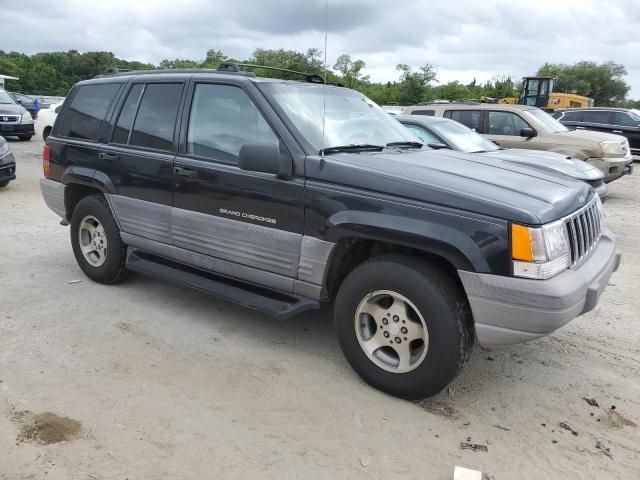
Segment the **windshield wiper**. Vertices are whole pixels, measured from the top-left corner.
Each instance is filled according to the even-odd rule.
[[[412,141],[401,141],[397,142],[391,142],[386,144],[386,147],[398,147],[417,148],[421,148],[425,145],[423,143]]]
[[[377,151],[382,151],[385,147],[381,145],[367,144],[349,144],[351,145],[334,146],[325,148],[320,151],[320,155],[321,153],[327,154],[347,152]]]

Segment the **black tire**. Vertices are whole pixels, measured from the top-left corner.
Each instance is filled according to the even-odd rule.
[[[33,135],[20,135],[18,137],[20,141],[30,141]]]
[[[11,181],[2,181],[4,182],[0,182],[0,188],[6,187],[10,182]]]
[[[412,400],[425,398],[441,391],[459,374],[469,357],[474,341],[471,312],[465,295],[447,273],[433,265],[410,256],[392,254],[374,258],[355,268],[343,281],[336,298],[334,315],[338,337],[343,353],[354,370],[370,385],[380,390],[399,397]],[[415,306],[424,319],[428,334],[428,346],[424,359],[415,369],[402,373],[387,371],[374,363],[360,345],[356,331],[355,314],[361,302],[371,292],[389,290],[404,296]]]
[[[72,216],[70,232],[73,251],[79,266],[88,277],[97,282],[105,284],[111,284],[123,281],[127,277],[126,262],[126,245],[122,242],[118,228],[105,198],[101,195],[93,195],[85,197],[79,201],[74,210]],[[79,231],[81,223],[88,216],[94,217],[103,227],[107,244],[105,259],[103,264],[99,266],[92,266],[81,251]]]

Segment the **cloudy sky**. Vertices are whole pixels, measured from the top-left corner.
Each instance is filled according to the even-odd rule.
[[[396,64],[401,63],[417,66],[426,63],[435,64],[442,82],[456,79],[466,82],[476,77],[480,82],[505,73],[517,77],[534,73],[543,62],[612,61],[624,64],[628,71],[627,82],[632,85],[631,97],[640,99],[640,0],[364,0],[329,0],[327,63],[332,65],[336,57],[345,52],[366,61],[366,71],[375,81],[397,79]],[[256,47],[305,50],[310,47],[323,48],[325,21],[324,10],[325,0],[118,0],[102,1],[80,0],[0,0],[1,50],[15,50],[27,53],[68,49],[113,51],[120,58],[157,63],[164,58],[203,58],[208,49],[218,49],[235,58],[247,58]]]

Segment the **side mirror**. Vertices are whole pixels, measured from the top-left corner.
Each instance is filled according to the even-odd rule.
[[[532,128],[522,128],[520,132],[520,136],[523,137],[528,138],[532,138],[537,136],[537,131]]]
[[[23,100],[17,99],[16,98],[16,103],[20,105],[22,105],[23,102],[21,101]]]
[[[448,145],[441,143],[430,143],[426,145],[429,147],[429,148],[437,150],[442,149],[449,149]]]
[[[269,144],[246,144],[241,147],[238,158],[238,166],[243,170],[275,174],[280,177],[292,176],[292,159],[289,153],[281,150],[279,145]]]

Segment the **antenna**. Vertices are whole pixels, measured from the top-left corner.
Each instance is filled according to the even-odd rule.
[[[326,112],[326,99],[327,77],[327,60],[328,26],[328,8],[329,0],[325,0],[325,27],[324,50],[324,74],[323,97],[323,108],[322,131],[322,145],[321,156],[324,160],[325,140]]]

